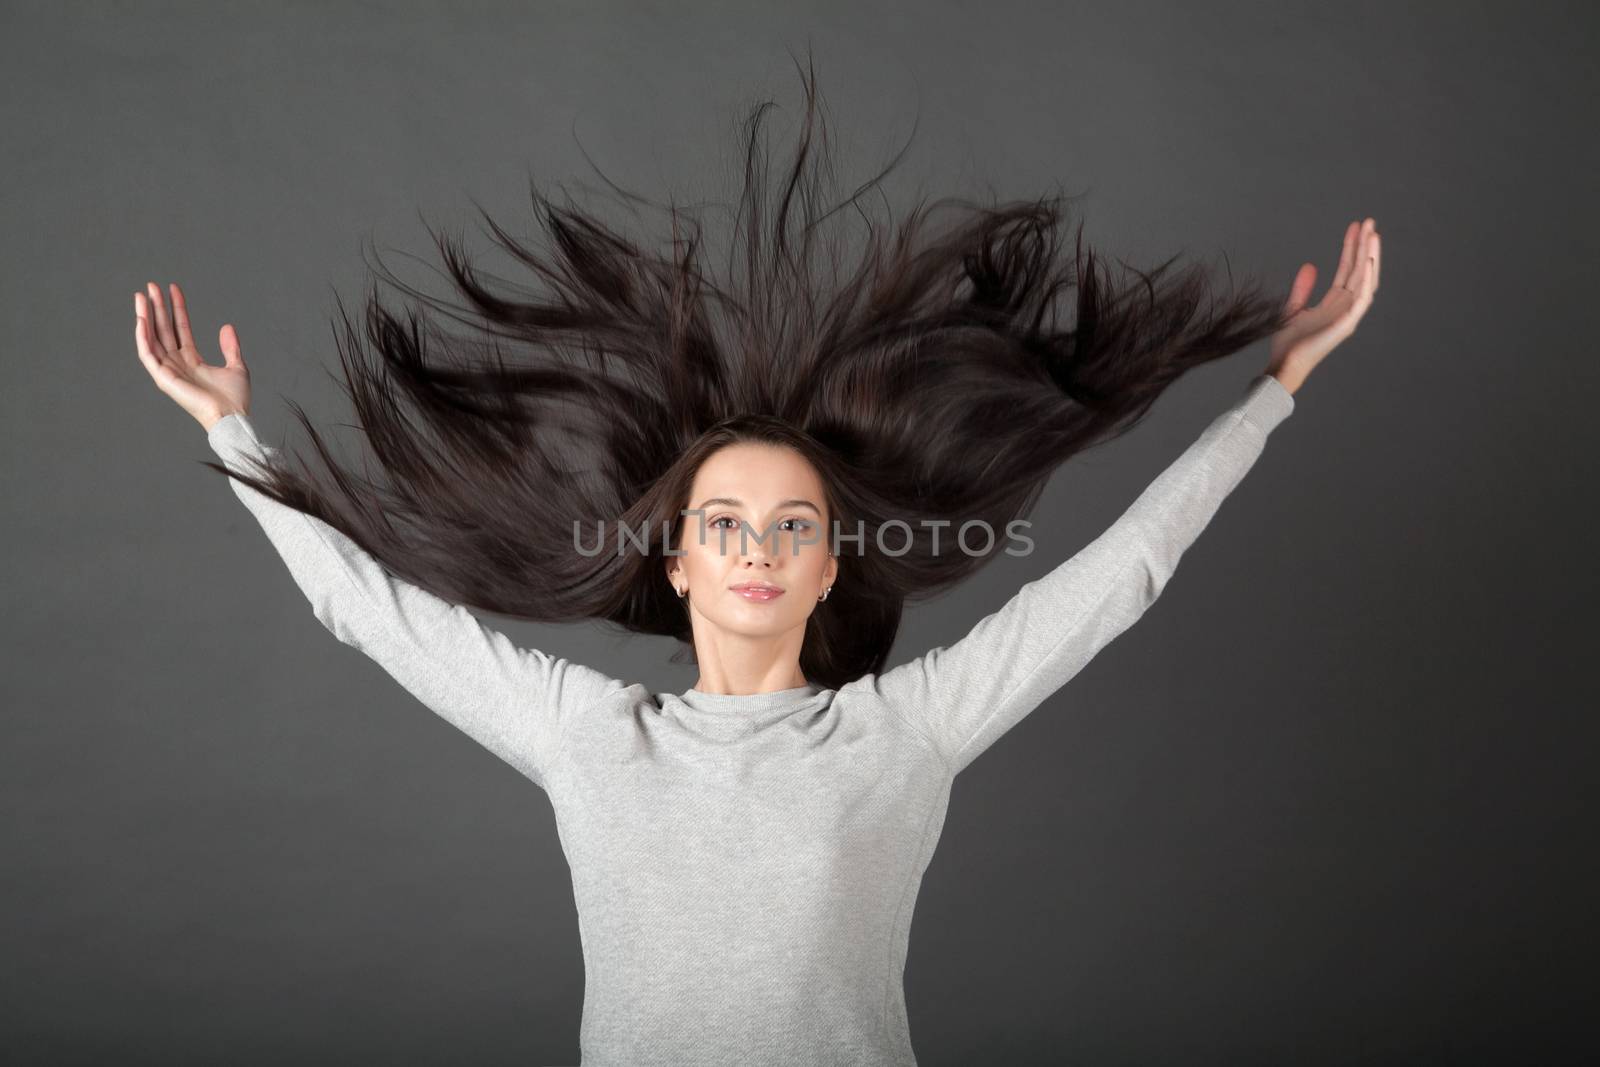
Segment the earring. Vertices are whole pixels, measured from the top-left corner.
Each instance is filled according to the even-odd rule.
[[[819,597],[819,601],[825,601],[828,595],[831,590],[831,586],[824,590],[823,594]]]
[[[674,586],[678,598],[683,599],[686,594],[686,590]]]

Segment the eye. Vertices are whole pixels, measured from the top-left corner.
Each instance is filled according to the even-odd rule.
[[[788,527],[792,524],[796,524],[799,530],[811,531],[816,525],[809,520],[797,517],[792,517],[779,521],[780,528]],[[735,528],[739,525],[739,521],[736,517],[724,515],[711,520],[708,524],[708,528],[725,528],[720,525],[725,522],[733,523]]]

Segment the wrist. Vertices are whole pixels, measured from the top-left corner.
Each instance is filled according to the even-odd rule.
[[[1303,383],[1305,377],[1283,367],[1269,369],[1263,373],[1276,379],[1291,396],[1295,393]]]
[[[234,408],[222,408],[212,412],[207,415],[198,419],[204,430],[208,433],[223,419],[229,415],[236,414],[248,414],[244,409]]]

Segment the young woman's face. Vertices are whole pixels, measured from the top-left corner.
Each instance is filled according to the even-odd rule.
[[[837,574],[837,561],[829,554],[831,523],[819,474],[798,452],[782,446],[741,443],[721,448],[702,463],[694,478],[678,548],[684,554],[667,558],[669,578],[680,592],[686,589],[691,610],[717,626],[745,636],[771,636],[802,626]],[[740,586],[753,582],[778,591],[766,594],[740,592]]]

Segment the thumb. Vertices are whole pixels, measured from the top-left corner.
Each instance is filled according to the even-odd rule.
[[[219,332],[219,342],[224,358],[225,366],[233,368],[243,368],[242,354],[236,330],[231,324],[225,324]]]
[[[1287,314],[1297,313],[1307,302],[1313,289],[1317,273],[1315,265],[1309,261],[1302,264],[1296,274],[1284,309]]]

